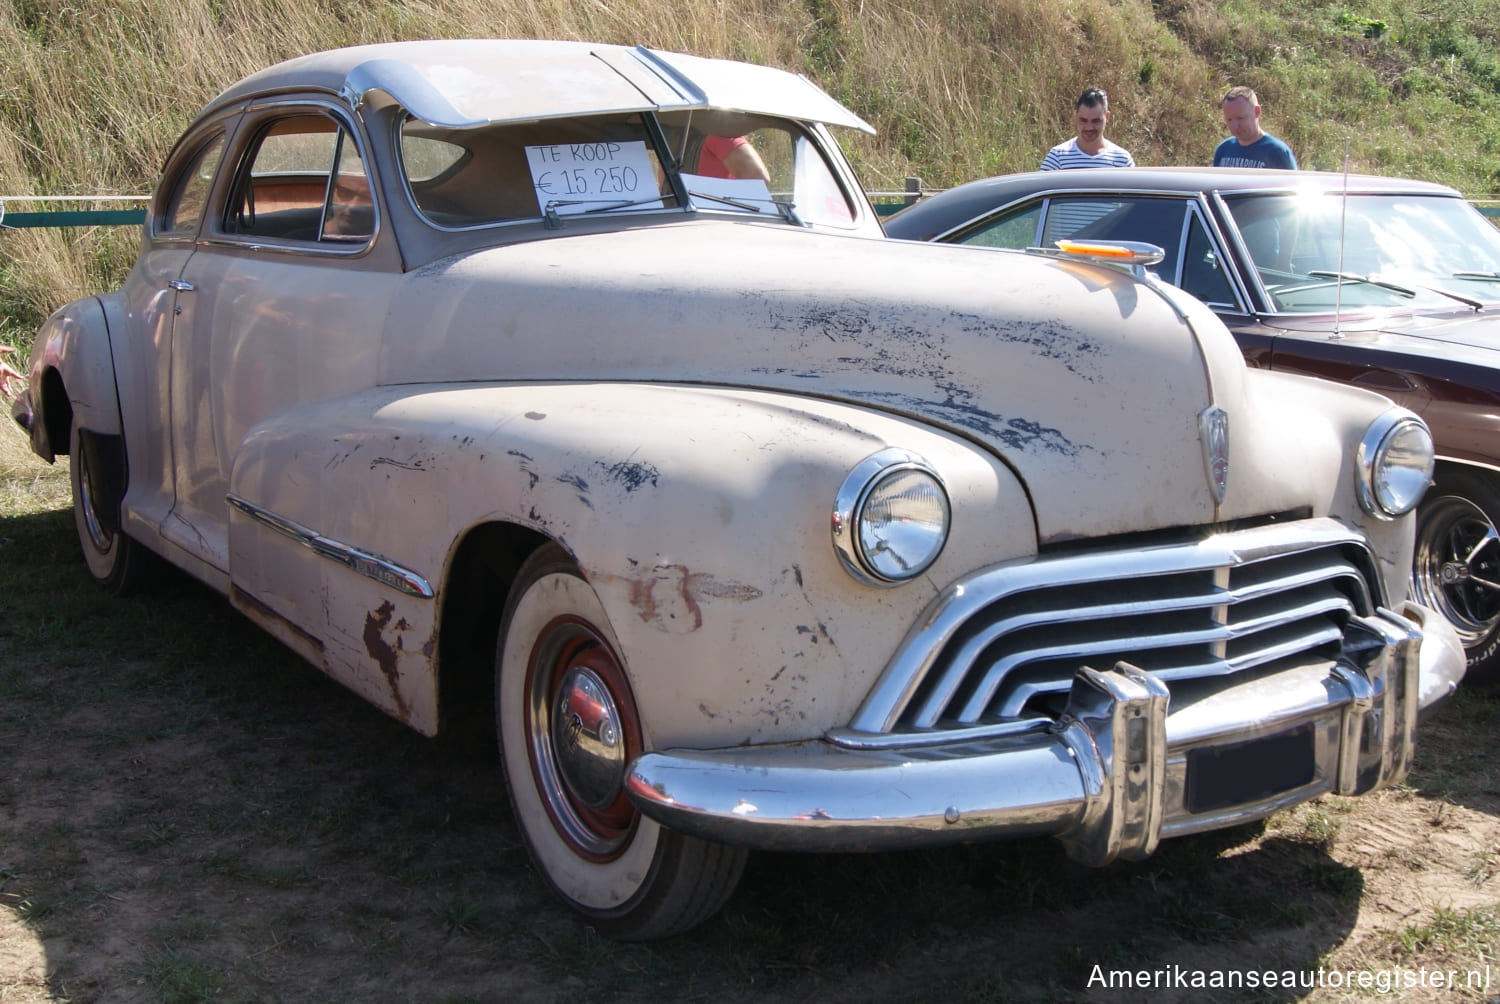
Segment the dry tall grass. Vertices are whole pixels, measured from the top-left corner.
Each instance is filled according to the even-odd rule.
[[[1111,95],[1110,135],[1146,164],[1204,163],[1223,132],[1215,100],[1226,83],[1248,81],[1262,88],[1273,132],[1289,132],[1301,155],[1326,140],[1326,119],[1358,115],[1358,102],[1375,100],[1368,82],[1334,77],[1301,85],[1277,31],[1290,32],[1289,0],[851,0],[702,0],[694,5],[634,0],[10,0],[0,16],[0,196],[146,193],[180,129],[203,103],[238,77],[282,58],[336,46],[397,39],[476,36],[553,37],[628,43],[761,62],[805,73],[870,121],[879,135],[843,137],[864,183],[871,189],[899,189],[908,175],[936,188],[995,173],[1034,169],[1049,146],[1071,134],[1072,101],[1085,86],[1103,86]],[[114,282],[133,255],[132,236],[115,231],[83,235],[52,232],[6,233],[0,246],[0,310],[23,326],[78,292]],[[1425,124],[1419,115],[1380,142],[1390,151]],[[1336,38],[1355,57],[1389,58],[1373,44]],[[1308,21],[1321,29],[1335,17],[1327,3],[1312,0]],[[1500,23],[1500,0],[1480,0],[1485,24]],[[1422,0],[1423,5],[1453,5],[1458,0]],[[1454,162],[1481,171],[1478,159]]]

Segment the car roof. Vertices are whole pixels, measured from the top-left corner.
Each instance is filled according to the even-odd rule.
[[[355,107],[372,91],[384,92],[421,120],[452,127],[602,113],[713,108],[773,115],[875,132],[870,125],[803,76],[770,67],[635,47],[567,41],[463,39],[389,43],[343,48],[290,59],[250,75],[223,91],[206,110],[269,93],[313,88],[342,95]]]
[[[1176,166],[1145,168],[1096,168],[1010,174],[971,182],[937,193],[885,219],[887,235],[912,239],[927,239],[1013,201],[1043,194],[1094,191],[1116,193],[1189,195],[1207,191],[1231,194],[1313,191],[1388,194],[1400,193],[1462,198],[1454,188],[1423,181],[1361,174],[1271,169]]]

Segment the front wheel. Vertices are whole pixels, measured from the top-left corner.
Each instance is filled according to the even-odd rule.
[[[87,568],[92,578],[116,595],[124,596],[147,588],[155,577],[156,557],[118,528],[118,506],[111,507],[101,500],[112,497],[118,499],[122,485],[111,485],[99,452],[84,442],[84,435],[75,422],[69,436],[69,462],[75,527]]]
[[[647,940],[679,934],[715,914],[733,892],[748,857],[746,850],[710,843],[667,830],[637,812],[623,792],[627,766],[643,750],[643,733],[634,698],[601,603],[566,552],[550,544],[523,563],[507,604],[496,655],[496,709],[502,763],[516,821],[536,867],[558,895],[607,935],[622,940]]]
[[[1490,478],[1464,471],[1441,478],[1429,491],[1419,507],[1413,569],[1413,598],[1439,612],[1455,629],[1465,647],[1470,678],[1493,679],[1500,671],[1500,531],[1500,493]]]

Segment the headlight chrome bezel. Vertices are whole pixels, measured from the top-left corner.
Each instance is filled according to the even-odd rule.
[[[1382,521],[1394,520],[1414,510],[1431,482],[1435,467],[1435,449],[1429,428],[1420,417],[1404,408],[1396,407],[1381,414],[1367,429],[1357,451],[1355,477],[1359,503],[1366,513]],[[1416,454],[1400,467],[1393,467],[1390,462],[1397,451]],[[1394,487],[1386,475],[1393,470],[1402,470],[1405,487]]]
[[[913,580],[930,568],[944,550],[951,529],[952,509],[946,486],[933,468],[919,455],[900,448],[887,448],[868,457],[853,468],[837,492],[830,524],[834,548],[847,572],[859,582],[880,587],[894,587]],[[878,490],[893,478],[915,473],[929,480],[940,506],[942,525],[935,538],[936,544],[917,560],[900,569],[880,560],[879,554],[869,554],[863,542],[868,503]]]

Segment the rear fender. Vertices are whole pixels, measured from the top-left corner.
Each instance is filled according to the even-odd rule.
[[[230,554],[235,587],[322,643],[313,654],[329,673],[424,732],[436,729],[436,627],[447,574],[458,542],[474,527],[497,523],[522,527],[562,544],[575,556],[610,618],[653,744],[809,738],[848,721],[911,624],[947,583],[981,565],[1035,555],[1035,521],[1022,487],[999,460],[959,438],[910,421],[839,404],[776,394],[661,385],[555,384],[385,389],[300,411],[259,427],[246,439],[233,467]],[[945,552],[927,573],[900,587],[883,588],[857,582],[841,565],[830,538],[834,497],[852,468],[876,452],[894,445],[917,453],[938,470],[952,499],[953,529]],[[373,561],[337,561],[287,530],[293,525]]]

